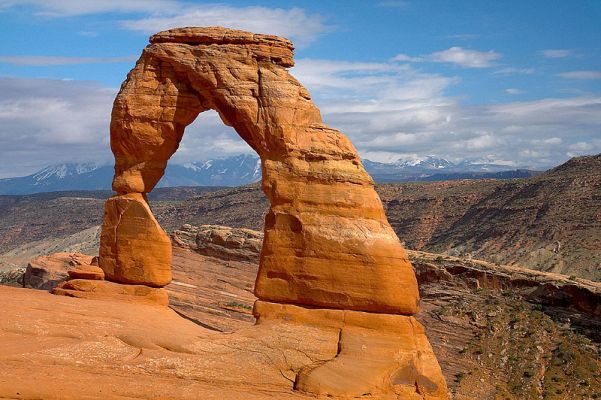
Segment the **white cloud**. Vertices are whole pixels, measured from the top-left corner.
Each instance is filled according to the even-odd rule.
[[[6,63],[16,65],[39,66],[63,65],[78,64],[109,63],[132,62],[136,61],[137,56],[116,57],[73,57],[51,56],[39,56],[32,55],[28,56],[0,56],[0,63]]]
[[[393,61],[408,62],[430,62],[447,63],[456,65],[467,68],[485,68],[493,66],[493,62],[501,58],[501,54],[491,50],[489,51],[479,51],[467,49],[455,46],[445,50],[436,52],[426,55],[415,57],[404,54],[399,54],[393,58]]]
[[[414,57],[404,54],[399,54],[392,59],[393,61],[408,62],[420,62],[424,61],[424,58],[422,57]]]
[[[321,111],[326,123],[348,135],[363,156],[380,162],[432,154],[456,161],[467,159],[493,160],[507,165],[541,168],[559,164],[572,155],[601,153],[601,142],[598,138],[601,131],[601,97],[581,96],[478,105],[463,104],[461,99],[449,96],[446,91],[457,82],[457,78],[420,72],[409,65],[300,59],[291,71],[310,91]],[[26,174],[49,164],[70,161],[102,161],[111,159],[108,140],[111,105],[117,90],[86,82],[37,79],[7,79],[0,80],[0,176]],[[216,113],[208,112],[202,114],[187,130],[174,161],[185,162],[252,151],[232,129],[223,124]]]
[[[333,61],[301,60],[291,72],[309,88],[327,123],[348,135],[364,157],[380,161],[434,154],[456,161],[467,158],[494,160],[508,165],[542,168],[558,164],[568,158],[567,145],[578,142],[593,143],[590,152],[601,152],[601,144],[595,145],[593,140],[601,130],[601,122],[598,117],[601,112],[601,98],[581,96],[577,97],[479,105],[465,105],[457,98],[449,97],[445,91],[458,80],[435,74],[425,74],[405,65],[390,64],[338,63]],[[320,75],[321,65],[328,65],[327,73]]]
[[[534,73],[536,69],[532,68],[522,68],[508,67],[506,68],[502,68],[491,73],[494,75],[529,75]]]
[[[283,36],[294,40],[296,45],[305,46],[332,28],[325,25],[321,16],[317,14],[309,14],[300,8],[271,8],[260,6],[233,6],[216,3],[197,4],[193,2],[173,0],[27,0],[20,1],[12,0],[0,0],[0,10],[20,6],[30,6],[37,10],[37,15],[52,17],[70,17],[90,14],[115,13],[132,14],[132,18],[121,21],[121,26],[126,29],[151,34],[159,31],[182,26],[224,26],[236,29],[248,30],[253,32]]]
[[[588,70],[583,70],[579,71],[573,71],[561,73],[560,72],[559,76],[564,78],[571,79],[588,80],[593,79],[601,79],[601,71]]]
[[[553,146],[555,145],[559,145],[563,143],[562,139],[558,137],[553,137],[551,138],[539,140],[533,140],[532,143],[536,145],[549,145]]]
[[[181,6],[180,1],[168,0],[90,0],[86,1],[78,0],[0,0],[0,10],[3,8],[10,8],[18,6],[32,6],[38,9],[37,14],[40,15],[54,17],[65,17],[111,12],[128,13],[149,13],[168,12]]]
[[[547,49],[540,52],[543,56],[543,57],[550,58],[566,58],[572,55],[572,51],[571,50],[563,49]]]
[[[461,40],[471,40],[476,39],[480,37],[480,35],[474,34],[462,33],[464,34],[454,34],[446,36],[446,37],[450,39]]]
[[[47,165],[68,161],[101,161],[110,158],[109,141],[109,121],[112,103],[117,89],[106,88],[89,82],[37,79],[0,78],[0,157],[3,161],[0,170],[0,176],[29,173]]]
[[[182,164],[189,162],[240,154],[243,153],[254,153],[254,151],[247,143],[242,140],[233,128],[224,125],[217,112],[210,110],[200,114],[193,123],[186,127],[185,133],[178,149],[172,158],[170,162]]]
[[[492,66],[492,62],[501,58],[500,54],[492,50],[484,52],[474,50],[464,49],[460,47],[452,47],[443,51],[432,53],[430,57],[431,61],[439,62],[450,63],[469,68],[484,68]]]
[[[142,32],[147,34],[176,27],[187,26],[226,26],[230,28],[246,30],[259,33],[272,34],[294,39],[297,44],[302,46],[316,39],[318,35],[328,30],[319,15],[309,15],[303,9],[297,8],[286,9],[278,8],[269,8],[257,6],[237,7],[214,4],[207,4],[200,6],[180,6],[175,13],[165,13],[158,15],[153,15],[143,18],[123,21],[122,26],[127,29]]]
[[[520,89],[516,88],[508,88],[504,90],[506,91],[505,92],[512,95],[516,95],[524,93],[524,91]]]

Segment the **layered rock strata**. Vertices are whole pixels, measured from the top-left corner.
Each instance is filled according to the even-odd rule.
[[[108,280],[121,283],[146,285],[153,287],[163,287],[171,281],[171,243],[169,237],[161,228],[152,213],[144,195],[140,193],[129,193],[111,197],[106,203],[100,241],[100,266],[104,271]]]
[[[262,167],[262,188],[271,204],[265,219],[264,238],[255,292],[261,303],[322,310],[310,312],[313,320],[329,327],[331,313],[359,312],[371,330],[369,335],[347,333],[341,337],[342,352],[335,362],[300,374],[298,389],[317,393],[343,395],[344,389],[327,387],[332,374],[347,377],[350,386],[345,395],[354,395],[370,386],[392,388],[398,374],[422,377],[433,384],[421,387],[411,382],[412,398],[446,399],[446,387],[436,360],[422,332],[411,323],[411,316],[417,312],[419,298],[416,279],[406,253],[388,222],[371,178],[366,172],[352,143],[340,132],[325,125],[307,90],[286,70],[293,65],[293,46],[287,39],[221,28],[180,28],[153,35],[114,101],[111,124],[111,148],[115,157],[113,188],[118,194],[107,201],[102,229],[99,264],[111,282],[162,287],[170,281],[171,252],[166,235],[153,217],[145,197],[155,186],[163,174],[168,161],[178,147],[186,127],[203,111],[215,109],[225,124],[231,126],[260,155]],[[350,383],[362,368],[350,369],[347,359],[362,365],[359,360],[383,358],[382,363],[360,389]],[[402,333],[378,336],[380,321],[389,317],[406,327]],[[275,308],[267,307],[260,317],[264,318]],[[417,353],[423,361],[414,361]],[[297,308],[288,308],[293,315]]]
[[[195,226],[187,224],[174,231],[171,236],[174,245],[183,248],[192,250],[200,254],[215,257],[226,260],[230,260],[254,262],[258,263],[263,239],[263,233],[249,229],[241,228],[234,228],[216,225],[207,225]]]

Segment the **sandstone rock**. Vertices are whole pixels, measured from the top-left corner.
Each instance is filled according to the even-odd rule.
[[[276,321],[329,328],[333,328],[339,331],[338,355],[325,363],[321,360],[304,367],[297,376],[295,387],[300,390],[323,396],[344,397],[359,397],[367,393],[384,396],[393,393],[404,399],[447,399],[447,386],[435,356],[430,346],[423,327],[414,317],[371,313],[343,310],[313,309],[291,305],[271,303],[258,300],[255,304],[254,311],[258,324]]]
[[[174,252],[174,281],[169,285],[170,307],[156,307],[125,301],[87,301],[61,296],[51,296],[45,291],[0,287],[0,376],[0,398],[12,398],[18,392],[24,398],[69,398],[205,399],[214,398],[243,399],[315,399],[314,395],[292,390],[297,375],[316,360],[328,362],[338,355],[339,329],[274,318],[253,326],[254,319],[239,320],[240,313],[231,313],[217,306],[235,299],[247,305],[254,302],[251,292],[258,264],[224,261],[175,247]],[[536,306],[517,294],[528,292],[528,280],[536,286],[543,277],[532,271],[511,275],[521,280],[522,291],[516,285],[509,292],[490,289],[473,290],[462,282],[472,278],[473,267],[506,280],[510,275],[490,264],[470,267],[475,260],[464,261],[466,268],[460,269],[459,259],[436,261],[438,254],[416,256],[409,252],[413,264],[418,268],[430,268],[426,263],[449,269],[453,276],[451,281],[446,281],[447,274],[439,275],[443,280],[425,284],[421,281],[422,303],[416,318],[427,327],[428,338],[444,371],[454,400],[492,399],[501,391],[514,399],[528,399],[539,385],[560,380],[574,399],[586,398],[600,391],[601,380],[597,379],[600,362],[595,341],[584,346],[578,337],[583,325],[575,326],[575,315],[586,315],[573,308],[543,308],[553,319],[534,310]],[[373,391],[361,399],[408,399],[412,397]],[[599,318],[588,316],[594,338],[601,332]],[[181,297],[175,304],[172,288],[194,297]],[[523,373],[532,369],[545,373],[526,379]],[[206,325],[227,329],[228,334],[202,328]],[[559,329],[568,314],[573,328]],[[476,363],[476,349],[485,349],[485,355]],[[566,360],[564,348],[577,356],[571,361]],[[191,283],[198,287],[176,286],[177,281]],[[517,317],[521,322],[516,324],[507,322]],[[180,318],[170,308],[189,318]],[[537,351],[538,346],[544,346],[544,354]],[[591,386],[579,384],[585,378]],[[487,317],[494,310],[497,317]],[[555,351],[561,342],[562,352]]]
[[[100,244],[99,266],[104,271],[107,280],[122,283],[146,285],[156,287],[164,286],[171,281],[171,245],[169,237],[161,228],[156,221],[144,196],[138,192],[129,194],[113,196],[106,202]]]
[[[23,277],[23,286],[39,289],[50,290],[68,278],[68,271],[82,266],[89,265],[94,257],[78,253],[55,253],[50,255],[37,257],[30,261]]]
[[[212,108],[218,112],[225,124],[232,126],[259,155],[262,162],[263,189],[271,204],[265,225],[265,238],[256,288],[257,297],[266,300],[333,308],[392,313],[412,314],[417,311],[418,293],[416,280],[405,252],[387,221],[381,203],[353,145],[342,133],[325,125],[307,90],[285,68],[292,66],[292,45],[286,39],[221,28],[181,28],[154,35],[114,101],[111,124],[111,148],[115,156],[115,175],[112,188],[119,193],[145,193],[151,191],[163,174],[167,161],[177,149],[185,128],[202,112]],[[110,280],[128,281],[128,267],[120,267],[109,250],[104,244],[101,248],[101,265]],[[152,268],[150,262],[143,267],[149,273],[154,268],[166,268],[155,261]],[[103,237],[112,239],[109,225],[103,227]],[[123,270],[118,279],[111,271],[119,268]],[[146,226],[156,232],[154,221]],[[145,281],[137,276],[132,280],[138,283]]]
[[[215,225],[202,225],[197,227],[185,223],[180,229],[173,232],[171,236],[174,244],[180,247],[189,249],[201,254],[227,260],[258,262],[263,239],[263,233],[249,229],[239,228],[233,228]]]
[[[100,268],[96,266],[92,265],[84,265],[72,270],[67,271],[70,278],[75,279],[103,280],[104,280],[105,276],[104,271]],[[91,261],[94,262],[94,260]]]
[[[285,69],[293,65],[291,42],[281,38],[221,28],[181,28],[155,34],[115,98],[111,122],[111,148],[115,157],[114,191],[120,193],[107,201],[102,229],[99,264],[110,281],[162,287],[171,280],[171,249],[168,238],[152,215],[144,194],[152,190],[163,174],[168,160],[178,148],[185,129],[201,112],[213,109],[261,156],[263,190],[269,200],[255,293],[260,300],[254,308],[259,319],[279,323],[277,330],[292,329],[298,336],[309,325],[329,338],[338,329],[336,346],[327,345],[340,350],[333,360],[303,363],[295,388],[315,394],[333,396],[359,396],[369,392],[419,399],[447,399],[444,379],[421,326],[410,315],[417,313],[419,297],[416,278],[406,253],[387,220],[371,177],[367,174],[352,143],[342,133],[325,125],[307,90]],[[195,247],[213,253],[217,247],[255,255],[261,241],[222,227],[196,231],[187,228],[173,239],[177,243],[195,242]],[[104,293],[106,281],[70,281],[56,291],[73,295]],[[289,326],[295,318],[301,323]]]
[[[154,305],[167,306],[169,303],[167,291],[161,288],[153,288],[143,285],[134,285],[120,284],[107,281],[83,279],[73,279],[62,283],[52,290],[52,294],[86,299],[105,300],[153,304]]]

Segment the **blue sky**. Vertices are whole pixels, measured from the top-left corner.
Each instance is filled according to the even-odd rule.
[[[601,153],[601,2],[597,1],[357,1],[241,1],[207,2],[171,0],[20,0],[0,0],[0,145],[0,177],[27,174],[45,165],[69,161],[108,161],[108,127],[112,98],[153,32],[176,26],[195,25],[219,25],[288,37],[296,43],[296,65],[291,71],[310,90],[327,123],[349,135],[363,157],[382,162],[436,155],[455,161],[469,159],[540,168],[556,165],[575,155]],[[204,113],[189,128],[174,161],[184,162],[252,151],[212,113]]]

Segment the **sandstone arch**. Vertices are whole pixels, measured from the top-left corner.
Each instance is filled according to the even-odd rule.
[[[419,299],[416,280],[405,251],[388,223],[371,178],[365,171],[353,145],[342,133],[325,125],[307,90],[286,70],[293,65],[293,46],[287,39],[221,28],[181,28],[155,34],[122,86],[113,106],[111,125],[111,148],[115,156],[114,196],[106,202],[99,262],[109,281],[160,287],[170,282],[170,242],[150,212],[145,196],[159,181],[170,157],[177,149],[185,128],[203,111],[213,109],[258,153],[262,162],[262,188],[272,205],[265,219],[265,237],[255,289],[258,300],[254,314],[264,321],[277,317],[310,321],[321,318],[333,329],[345,329],[346,338],[340,354],[360,358],[362,329],[379,329],[412,339],[404,342],[390,339],[395,344],[378,350],[395,360],[378,365],[376,376],[385,375],[388,386],[406,378],[415,392],[420,376],[424,392],[442,399],[447,387],[421,327],[410,315],[416,313]],[[336,394],[337,388],[324,389],[323,380],[332,375],[331,367],[313,366],[305,371],[298,384],[308,390]],[[395,375],[403,364],[416,366],[400,376]],[[409,355],[406,360],[397,356],[402,346]],[[334,367],[335,374],[353,374]]]
[[[186,127],[203,111],[213,109],[262,157],[263,189],[271,203],[265,226],[265,241],[256,291],[259,298],[271,301],[367,311],[407,314],[416,313],[418,296],[416,280],[405,253],[388,223],[370,177],[365,171],[351,142],[339,132],[326,126],[305,88],[285,69],[293,65],[291,42],[281,38],[223,29],[181,29],[154,34],[135,67],[130,73],[114,103],[111,125],[111,147],[116,159],[113,189],[120,194],[150,192],[161,177],[167,162],[177,148]],[[167,257],[152,263],[147,260],[124,260],[110,268],[106,265],[113,259],[106,253],[101,253],[102,267],[107,269],[109,279],[160,286],[166,283],[167,277],[155,277],[157,269],[168,270]],[[133,196],[126,200],[114,199],[112,208],[131,203]],[[142,204],[137,212],[149,213]],[[110,248],[104,239],[102,250]],[[161,237],[153,232],[152,238]]]

